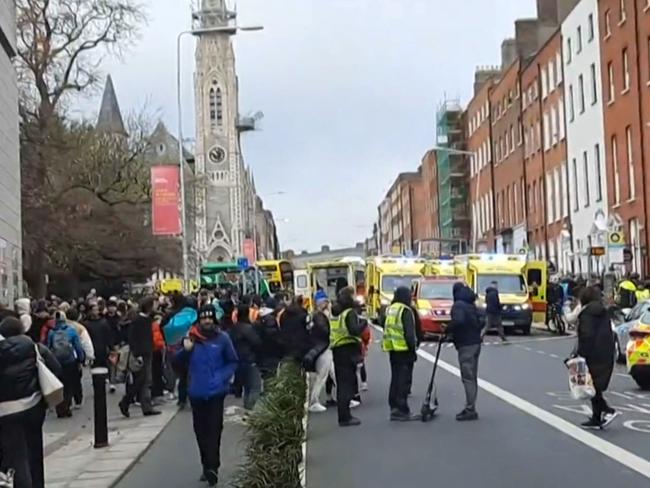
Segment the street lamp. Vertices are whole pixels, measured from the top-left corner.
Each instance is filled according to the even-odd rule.
[[[475,155],[474,153],[470,151],[462,150],[440,146],[433,146],[432,150],[439,152],[446,152],[450,154],[462,155],[469,156],[471,161],[470,165],[474,165]],[[473,222],[475,230],[473,231],[472,240],[472,248],[474,253],[478,252],[477,251],[477,242],[478,226],[477,222]],[[481,173],[480,168],[477,168],[477,176],[475,197],[475,201],[478,202],[478,198],[480,181]]]
[[[197,29],[180,32],[177,37],[177,105],[178,127],[178,152],[180,172],[181,214],[182,246],[182,253],[183,275],[184,287],[188,286],[189,277],[188,246],[185,195],[184,158],[183,149],[182,112],[181,79],[181,39],[186,35],[199,36],[205,34],[211,34],[220,33],[226,35],[234,35],[239,31],[258,31],[263,30],[263,26],[243,26],[230,25],[207,28]]]

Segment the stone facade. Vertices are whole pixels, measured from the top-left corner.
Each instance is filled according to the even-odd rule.
[[[2,197],[0,201],[0,302],[10,304],[22,294],[22,262],[21,209],[19,147],[18,93],[16,76],[11,60],[15,54],[16,42],[15,10],[13,1],[0,2],[0,193]]]

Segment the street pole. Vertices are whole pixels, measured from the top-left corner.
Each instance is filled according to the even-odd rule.
[[[234,35],[239,31],[256,31],[263,30],[263,26],[257,26],[241,27],[233,25],[214,27],[183,31],[178,34],[177,39],[177,51],[176,55],[177,69],[177,106],[178,128],[178,160],[180,171],[179,177],[180,181],[181,217],[182,246],[183,284],[185,291],[189,291],[188,239],[187,232],[186,209],[185,180],[184,171],[185,163],[183,151],[182,108],[182,100],[181,85],[182,81],[181,70],[181,43],[183,35],[199,36],[203,34],[208,34],[221,33],[227,35]]]

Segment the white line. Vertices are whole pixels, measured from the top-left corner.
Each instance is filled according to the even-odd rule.
[[[567,421],[485,380],[479,379],[478,383],[479,387],[496,397],[527,414],[532,416],[570,437],[595,450],[615,461],[650,479],[650,461],[586,431]],[[454,366],[442,360],[438,360],[439,367],[460,378],[460,370]],[[435,361],[435,356],[425,351],[420,350],[416,353],[424,359],[432,363]]]
[[[532,348],[528,347],[524,347],[525,350],[531,352],[533,351]]]
[[[574,439],[650,479],[650,461],[620,447],[584,430],[569,422],[485,380],[479,379],[478,383],[481,388],[527,414],[532,416]],[[460,372],[458,368],[439,359],[439,367],[460,378]],[[424,351],[418,351],[419,356],[433,363],[436,360],[434,356]]]
[[[546,355],[546,352],[541,350],[539,350],[535,351],[539,354],[544,355]]]
[[[557,354],[550,353],[549,356],[555,359],[560,359],[560,356],[556,355]]]

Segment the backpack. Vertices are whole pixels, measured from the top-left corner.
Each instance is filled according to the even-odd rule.
[[[60,329],[56,329],[52,331],[52,336],[50,344],[50,348],[54,356],[62,364],[69,364],[76,361],[76,354],[69,334],[67,329],[62,328]]]

